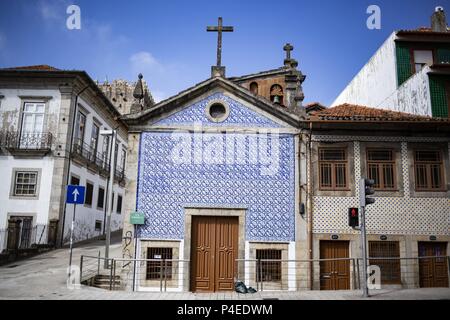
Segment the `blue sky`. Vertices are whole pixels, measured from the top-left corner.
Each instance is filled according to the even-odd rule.
[[[64,69],[86,70],[92,78],[100,80],[118,78],[135,80],[139,72],[143,73],[156,100],[168,97],[209,77],[211,65],[215,64],[216,46],[216,33],[206,33],[206,26],[217,24],[217,16],[222,16],[226,25],[233,25],[235,32],[224,34],[222,60],[227,69],[227,76],[241,75],[276,68],[282,66],[284,55],[282,48],[287,41],[294,45],[293,57],[299,61],[299,67],[307,77],[304,84],[305,102],[320,101],[328,106],[389,35],[394,30],[429,26],[431,15],[436,5],[441,5],[450,12],[450,0],[347,0],[343,1],[321,0],[223,0],[219,1],[207,0],[122,1],[52,0],[0,0],[0,67],[40,64],[47,64]],[[81,10],[81,30],[70,30],[66,28],[67,8],[71,4],[77,4]],[[367,7],[374,4],[381,8],[381,30],[370,30],[366,27]]]

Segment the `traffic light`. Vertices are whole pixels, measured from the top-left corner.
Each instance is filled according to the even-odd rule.
[[[375,203],[375,199],[371,197],[366,197],[369,195],[373,195],[375,192],[373,186],[376,182],[372,179],[367,179],[363,178],[362,180],[361,178],[360,198],[360,206],[365,207],[368,205]]]
[[[359,212],[358,208],[350,208],[348,209],[349,221],[349,226],[353,228],[354,227],[358,227],[359,225]]]

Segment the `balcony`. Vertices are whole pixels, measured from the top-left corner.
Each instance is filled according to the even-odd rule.
[[[110,164],[106,154],[98,152],[93,147],[88,144],[84,143],[80,140],[75,140],[72,151],[72,159],[76,162],[86,167],[92,171],[96,172],[105,177],[105,178],[109,177]],[[122,185],[125,183],[125,176],[124,169],[116,165],[116,169],[114,175],[114,180]]]
[[[0,146],[8,150],[12,155],[17,156],[43,156],[51,151],[52,141],[52,133],[35,132],[37,133],[29,132],[8,131],[6,132],[0,132]]]

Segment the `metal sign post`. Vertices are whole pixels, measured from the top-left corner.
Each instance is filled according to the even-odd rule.
[[[366,229],[366,225],[365,212],[367,205],[373,204],[375,202],[375,198],[367,197],[369,195],[373,195],[375,191],[374,192],[373,186],[375,182],[371,179],[362,178],[360,181],[359,195],[361,214],[361,247],[363,263],[363,284],[362,288],[364,297],[369,297],[368,281],[367,264],[367,248]]]
[[[132,286],[134,292],[135,291],[136,273],[136,267],[137,247],[137,226],[145,224],[145,216],[143,213],[137,212],[132,212],[130,216],[130,222],[134,227],[134,236],[135,240],[134,247],[134,256],[133,277],[133,282]]]
[[[367,247],[366,233],[365,212],[365,207],[361,207],[361,239],[362,245],[361,245],[363,261],[363,284],[362,288],[363,290],[363,294],[364,298],[369,296],[367,279],[368,281],[367,266]]]
[[[66,195],[66,204],[73,204],[74,208],[72,220],[71,224],[70,239],[70,252],[69,263],[68,276],[70,276],[71,268],[72,264],[73,248],[73,242],[74,228],[76,212],[76,204],[84,204],[85,196],[85,187],[83,186],[72,185],[68,185]]]

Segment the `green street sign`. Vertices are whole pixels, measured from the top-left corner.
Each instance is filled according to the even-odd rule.
[[[130,224],[137,225],[141,225],[145,224],[145,217],[143,213],[137,212],[132,212],[130,216]]]

